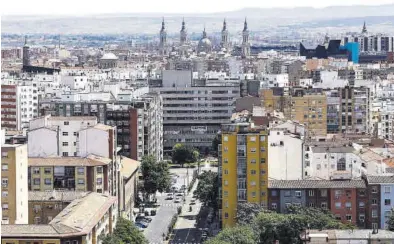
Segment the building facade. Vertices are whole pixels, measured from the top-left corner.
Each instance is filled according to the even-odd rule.
[[[6,224],[28,224],[28,178],[27,169],[28,165],[27,158],[27,145],[13,145],[3,144],[1,150],[2,156],[1,160],[2,170],[1,176],[2,182],[2,195],[1,199],[2,209],[2,227]]]
[[[241,124],[228,124],[222,125],[221,136],[222,140],[219,149],[219,169],[221,208],[219,215],[223,227],[228,227],[236,225],[236,220],[237,204],[243,202],[256,203],[265,207],[267,206],[268,200],[268,139],[267,131],[263,128],[258,127],[253,128],[247,123]]]

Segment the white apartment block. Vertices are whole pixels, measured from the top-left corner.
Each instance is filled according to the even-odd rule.
[[[47,116],[38,118],[34,120],[30,121],[30,129],[28,133],[28,151],[29,157],[39,157],[62,156],[66,157],[69,156],[78,156],[78,137],[81,130],[97,125],[97,117],[53,117],[49,115]]]
[[[303,161],[303,140],[298,136],[294,134],[288,132],[286,128],[273,128],[269,130],[268,143],[268,150],[269,174],[270,179],[281,180],[299,180],[303,179],[303,171],[302,167]]]
[[[261,79],[260,86],[261,88],[266,87],[288,87],[289,85],[289,81],[288,74],[261,74]]]
[[[37,88],[31,85],[24,85],[22,86],[17,86],[17,118],[18,128],[19,130],[28,129],[29,127],[29,121],[33,119],[38,117],[38,93]]]

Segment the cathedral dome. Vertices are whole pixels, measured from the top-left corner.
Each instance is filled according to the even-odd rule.
[[[111,53],[105,53],[101,58],[101,60],[117,60],[118,58],[115,54]]]
[[[205,28],[203,32],[203,36],[200,40],[198,44],[198,50],[199,54],[201,52],[210,53],[212,49],[212,44],[210,40],[209,40],[205,31]]]

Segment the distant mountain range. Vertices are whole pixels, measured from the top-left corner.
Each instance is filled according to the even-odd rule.
[[[296,8],[247,8],[236,11],[201,14],[172,14],[154,13],[106,14],[79,16],[2,16],[2,33],[19,34],[32,33],[74,34],[156,34],[160,28],[161,17],[165,16],[167,29],[169,33],[179,33],[182,17],[185,17],[189,33],[200,33],[205,23],[208,32],[219,32],[222,24],[223,18],[227,19],[229,28],[233,33],[242,31],[243,19],[247,17],[251,31],[272,31],[273,27],[311,28],[326,27],[356,27],[361,28],[363,21],[367,21],[368,27],[375,25],[379,25],[381,29],[394,33],[394,4],[371,6],[335,6],[323,8],[298,7]]]

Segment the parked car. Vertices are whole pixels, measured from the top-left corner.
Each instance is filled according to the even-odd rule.
[[[152,220],[152,218],[147,217],[143,216],[140,216],[136,217],[136,222],[141,222],[139,221],[150,223]]]
[[[176,196],[180,197],[184,195],[182,193],[178,193],[177,192]]]
[[[137,222],[134,224],[138,227],[143,228],[147,228],[148,226],[148,224],[144,222]]]
[[[181,201],[182,200],[178,197],[176,198],[175,198],[174,202],[176,203],[180,203]]]

